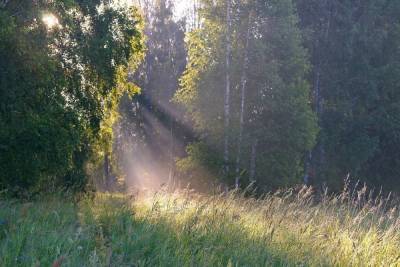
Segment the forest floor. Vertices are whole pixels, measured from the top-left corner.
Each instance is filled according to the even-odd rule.
[[[352,196],[345,193],[336,197],[325,197],[316,204],[312,199],[310,190],[304,189],[295,194],[291,191],[273,194],[257,199],[233,192],[226,195],[203,196],[186,192],[172,194],[160,193],[145,197],[136,197],[119,194],[97,194],[92,198],[75,201],[59,197],[45,198],[37,202],[0,201],[0,266],[200,266],[400,266],[400,223],[398,210],[387,208],[388,202],[381,198],[368,199],[362,190]]]

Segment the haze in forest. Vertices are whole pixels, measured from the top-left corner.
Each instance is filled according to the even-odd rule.
[[[82,0],[0,0],[0,266],[386,266],[400,266],[400,1],[386,0]]]
[[[5,0],[1,2],[1,122],[0,143],[1,188],[18,194],[24,191],[42,192],[44,185],[52,184],[52,188],[67,187],[79,191],[91,187],[99,190],[168,189],[189,188],[204,192],[220,188],[245,188],[252,184],[260,193],[303,185],[311,186],[321,193],[327,188],[333,193],[342,190],[345,180],[386,191],[398,191],[399,160],[398,155],[398,67],[399,61],[398,4],[387,0],[358,2],[289,0],[275,1],[246,0],[190,1],[155,0],[74,2],[29,2]]]

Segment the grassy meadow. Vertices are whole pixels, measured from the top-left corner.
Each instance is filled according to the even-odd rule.
[[[227,194],[206,196],[187,192],[173,193],[158,193],[142,197],[119,194],[97,194],[92,198],[87,198],[76,201],[58,197],[45,198],[36,202],[0,201],[0,266],[189,266],[400,266],[400,221],[399,211],[391,207],[390,201],[381,197],[371,199],[364,190],[333,197],[323,196],[318,202],[313,199],[310,189],[304,188],[295,193],[291,191],[274,193],[261,198],[244,197],[242,193],[232,192]]]

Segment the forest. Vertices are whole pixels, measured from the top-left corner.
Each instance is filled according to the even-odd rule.
[[[400,266],[400,12],[400,1],[386,0],[36,0],[0,0],[0,266],[388,266]]]

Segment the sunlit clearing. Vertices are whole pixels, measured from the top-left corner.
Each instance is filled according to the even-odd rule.
[[[168,162],[168,155],[171,153],[169,144],[171,140],[169,130],[152,114],[148,110],[143,110],[143,114],[147,122],[145,129],[146,133],[150,136],[156,132],[158,133],[157,140],[161,143],[154,145],[148,145],[140,144],[136,147],[134,155],[131,155],[129,161],[130,168],[126,183],[129,189],[135,191],[157,191],[166,186],[170,186],[174,177],[171,177],[171,162]],[[174,142],[176,144],[180,141],[175,139]],[[153,143],[158,141],[153,140]]]
[[[48,29],[53,29],[54,27],[58,27],[60,26],[58,18],[54,15],[50,13],[46,13],[48,14],[44,14],[42,18],[43,23],[45,24]]]
[[[135,145],[131,145],[134,149],[133,153],[124,156],[129,169],[125,179],[128,191],[135,192],[152,192],[164,189],[171,191],[181,188],[193,188],[200,189],[188,179],[177,176],[176,165],[176,157],[183,156],[185,145],[184,141],[174,134],[171,135],[170,125],[164,123],[144,106],[141,112],[145,122],[143,129],[147,137],[146,141],[140,141]],[[152,103],[156,105],[158,110],[162,111],[165,117],[172,118],[179,118],[181,115],[175,110],[161,103]],[[211,176],[204,167],[204,174],[201,178]],[[182,127],[190,128],[189,124]]]

